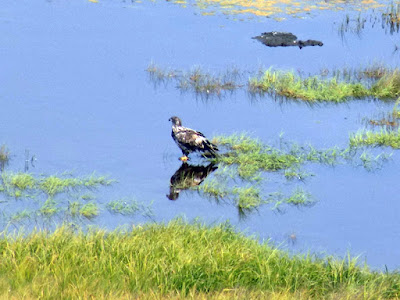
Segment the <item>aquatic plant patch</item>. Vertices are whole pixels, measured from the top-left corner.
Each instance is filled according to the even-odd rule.
[[[309,207],[316,203],[316,199],[302,187],[306,179],[316,175],[307,172],[304,168],[309,164],[321,164],[331,166],[350,163],[354,165],[361,165],[367,170],[372,170],[380,167],[382,163],[388,159],[389,155],[383,154],[374,156],[365,151],[361,152],[351,148],[341,149],[337,147],[320,150],[315,148],[310,145],[302,146],[280,140],[278,147],[267,144],[246,134],[228,136],[217,136],[213,140],[223,151],[217,158],[213,159],[213,163],[218,164],[218,168],[211,177],[205,178],[202,184],[192,187],[203,195],[218,202],[230,203],[237,207],[240,213],[245,215],[257,209],[263,205],[270,205],[271,209],[278,209],[282,211],[289,206],[302,207]],[[274,177],[275,185],[267,184],[270,176]]]
[[[233,68],[221,73],[214,73],[206,71],[199,67],[195,67],[188,71],[166,69],[159,66],[152,62],[146,70],[149,74],[152,81],[156,83],[174,81],[177,85],[177,87],[183,91],[191,91],[200,96],[207,98],[214,96],[220,97],[227,92],[231,92],[243,86],[240,82],[241,74],[237,69]]]
[[[290,99],[298,99],[311,102],[318,101],[343,102],[344,101],[355,98],[362,98],[369,96],[368,89],[360,83],[350,83],[340,82],[335,78],[325,80],[315,76],[303,79],[292,72],[279,72],[270,70],[266,70],[260,78],[254,77],[249,80],[249,91],[253,94],[269,94],[284,97]]]
[[[382,28],[386,33],[393,34],[399,32],[400,24],[400,4],[397,2],[391,2],[382,7],[378,10],[376,10],[365,12],[360,12],[352,14],[346,14],[343,20],[338,27],[338,31],[340,35],[344,38],[346,34],[350,33],[355,35],[361,37],[362,32],[367,28],[375,28],[373,27]],[[378,24],[379,26],[375,26]]]
[[[0,296],[7,298],[36,298],[55,299],[78,298],[130,298],[138,296],[142,298],[186,298],[191,295],[209,298],[219,294],[224,299],[230,299],[237,294],[239,298],[254,296],[268,296],[277,292],[278,299],[290,299],[302,296],[307,299],[336,298],[357,299],[361,294],[363,299],[394,298],[400,297],[400,275],[396,272],[383,272],[372,271],[365,265],[358,264],[356,259],[349,256],[343,259],[327,256],[323,257],[310,254],[294,255],[278,249],[273,245],[267,242],[260,244],[258,240],[239,233],[228,223],[217,225],[211,227],[196,223],[189,224],[181,220],[174,220],[166,224],[148,224],[133,227],[129,230],[112,231],[92,230],[85,232],[75,230],[67,226],[62,227],[53,232],[38,231],[27,234],[14,235],[3,233],[0,242]]]
[[[151,63],[147,70],[153,82],[163,81],[168,82],[175,82],[177,87],[183,91],[191,91],[204,98],[220,97],[236,90],[245,88],[251,97],[258,96],[272,96],[276,98],[291,100],[296,100],[308,103],[327,102],[340,103],[355,99],[370,99],[393,100],[400,96],[400,71],[396,68],[394,69],[375,64],[356,70],[350,70],[346,69],[320,72],[323,74],[306,76],[290,71],[283,71],[270,69],[251,72],[240,71],[234,68],[229,69],[222,73],[215,74],[204,71],[198,67],[189,72],[179,71],[174,71],[172,77],[170,71]],[[251,74],[247,81],[243,78],[248,78],[244,74]]]
[[[152,202],[147,204],[137,200],[133,199],[121,199],[119,200],[114,200],[107,203],[107,209],[111,212],[116,214],[120,214],[126,216],[133,216],[139,213],[143,215],[145,215],[149,217],[153,216],[152,206]]]
[[[66,174],[45,176],[38,176],[30,173],[2,171],[0,179],[0,195],[4,196],[0,204],[3,213],[2,218],[3,223],[14,222],[20,221],[24,219],[31,219],[51,217],[61,213],[74,217],[76,216],[90,218],[97,216],[100,213],[97,204],[93,201],[93,197],[89,197],[85,192],[89,190],[92,191],[102,186],[108,186],[116,181],[103,176],[98,176],[94,174],[84,177],[74,177]],[[8,210],[9,202],[20,201],[19,207],[23,208],[23,211]]]
[[[350,135],[350,144],[352,147],[369,146],[386,146],[391,147],[395,149],[400,149],[400,131],[399,129],[395,131],[390,131],[386,129],[381,129],[383,130],[377,131],[364,130]]]

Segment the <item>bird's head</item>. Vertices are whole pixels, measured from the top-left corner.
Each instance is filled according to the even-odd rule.
[[[180,118],[176,116],[174,116],[170,118],[169,121],[171,121],[174,126],[181,126],[182,124]]]

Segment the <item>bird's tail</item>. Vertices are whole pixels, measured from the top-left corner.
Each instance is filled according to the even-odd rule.
[[[205,149],[210,153],[213,158],[214,156],[214,158],[218,156],[218,153],[217,152],[219,151],[218,147],[214,144],[208,141],[207,142],[205,145],[206,146]]]

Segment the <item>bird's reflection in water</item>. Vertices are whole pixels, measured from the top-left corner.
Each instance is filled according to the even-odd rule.
[[[183,190],[200,185],[208,175],[214,171],[218,168],[215,164],[211,163],[207,166],[197,165],[191,165],[184,162],[180,167],[172,176],[170,180],[170,193],[166,195],[169,200],[175,200],[179,197],[179,193]]]

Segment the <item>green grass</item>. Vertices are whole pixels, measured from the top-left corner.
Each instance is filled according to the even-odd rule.
[[[249,186],[247,187],[237,187],[232,190],[233,195],[236,195],[236,204],[239,209],[243,209],[250,210],[256,208],[257,208],[265,201],[263,201],[260,189],[254,186]]]
[[[155,83],[173,81],[177,84],[177,87],[183,91],[191,91],[198,95],[206,97],[219,96],[226,92],[231,92],[242,87],[240,80],[240,72],[235,68],[228,69],[224,72],[214,74],[212,72],[203,70],[201,67],[193,67],[191,71],[174,70],[163,68],[152,62],[151,62],[146,70],[149,74],[151,80]]]
[[[254,77],[249,80],[249,91],[253,94],[261,94],[266,93],[284,97],[291,99],[298,99],[306,101],[319,101],[342,102],[352,98],[363,98],[368,96],[368,89],[360,83],[355,83],[339,82],[336,78],[326,79],[322,79],[316,76],[306,78],[302,78],[292,72],[285,72],[266,70],[261,77]]]
[[[287,190],[289,182],[292,186],[298,181],[303,181],[314,175],[304,171],[305,165],[316,164],[321,164],[329,166],[352,163],[363,167],[369,171],[380,167],[382,163],[388,159],[386,154],[373,156],[366,151],[360,152],[353,147],[342,149],[335,147],[320,150],[315,148],[311,145],[301,146],[295,143],[286,142],[281,138],[279,142],[279,147],[273,146],[263,142],[244,133],[245,134],[234,134],[230,136],[217,136],[211,141],[217,144],[221,150],[221,154],[216,159],[211,159],[214,163],[218,163],[218,168],[211,176],[207,177],[201,185],[194,187],[200,194],[218,202],[224,202],[235,206],[241,212],[249,213],[263,205],[270,205],[271,209],[282,209],[282,205],[291,206],[310,206],[316,202],[312,195],[297,186],[291,195],[285,195],[279,192],[275,192],[270,189]],[[268,183],[269,177],[273,177],[273,184]]]
[[[200,224],[188,224],[178,219],[167,224],[150,224],[134,227],[129,232],[93,230],[86,233],[80,232],[76,233],[64,226],[52,233],[38,232],[16,236],[5,235],[0,241],[0,296],[7,298],[25,298],[59,299],[78,298],[82,299],[129,298],[182,298],[194,296],[199,299],[212,298],[217,295],[225,299],[272,295],[280,299],[312,298],[317,299],[371,299],[400,297],[400,275],[396,273],[371,272],[366,266],[358,266],[356,259],[349,257],[341,259],[328,256],[324,258],[310,254],[300,255],[291,255],[267,243],[261,244],[256,240],[235,232],[233,228],[226,224],[207,227]]]
[[[294,143],[288,143],[279,148],[263,143],[257,139],[253,138],[246,134],[234,134],[230,136],[217,136],[212,141],[226,148],[228,152],[218,157],[218,162],[228,165],[236,165],[239,177],[246,180],[251,180],[255,177],[258,178],[259,172],[274,172],[283,170],[285,172],[293,171],[294,169],[307,162],[324,164],[329,165],[334,165],[339,163],[344,160],[349,159],[354,157],[355,153],[351,153],[350,149],[342,149],[335,147],[319,150],[310,145],[304,146],[300,146]],[[296,175],[300,172],[298,169]],[[292,177],[289,173],[287,176]]]
[[[215,75],[209,72],[205,72],[205,71],[198,67],[193,70],[185,74],[179,78],[178,87],[183,90],[191,90],[198,94],[208,96],[213,95],[220,96],[222,92],[233,91],[237,89],[240,85],[238,81],[239,72],[235,69],[228,71],[224,74],[219,74]]]
[[[107,209],[111,212],[116,214],[120,214],[126,216],[133,216],[139,213],[146,216],[152,216],[153,214],[151,206],[152,206],[152,203],[146,204],[140,201],[138,201],[134,199],[121,199],[119,200],[115,200],[108,202],[107,207]]]
[[[100,209],[97,204],[93,201],[94,196],[86,193],[88,190],[91,191],[101,186],[107,186],[116,181],[102,176],[91,175],[82,177],[74,177],[65,174],[45,176],[28,173],[17,173],[6,171],[2,171],[0,178],[0,192],[5,196],[5,200],[1,203],[0,208],[3,212],[4,220],[14,224],[20,221],[29,220],[40,220],[43,218],[58,217],[56,218],[69,217],[78,217],[92,218],[99,215]],[[16,198],[20,202],[19,207],[24,208],[27,204],[30,208],[29,215],[26,210],[18,211],[8,211],[7,207],[9,207],[11,201],[15,201]],[[82,204],[81,199],[87,202]],[[86,201],[92,200],[90,203]]]
[[[391,147],[395,149],[400,149],[400,129],[394,131],[390,131],[383,129],[377,132],[366,130],[360,131],[354,134],[351,134],[350,139],[350,146],[354,147],[369,146],[386,146]]]
[[[302,76],[292,71],[268,70],[256,72],[250,72],[250,77],[247,82],[242,79],[245,72],[229,67],[225,72],[213,73],[205,71],[200,67],[196,67],[189,71],[163,69],[152,62],[146,70],[150,75],[151,79],[155,82],[168,80],[175,82],[178,88],[184,91],[191,91],[198,95],[207,97],[215,96],[219,97],[224,93],[239,89],[246,88],[250,95],[270,95],[287,99],[299,100],[307,103],[326,102],[340,103],[354,99],[395,99],[400,96],[400,70],[375,63],[354,70],[345,68],[331,71],[325,70],[319,75]]]
[[[5,167],[9,162],[10,158],[10,152],[7,146],[6,145],[2,145],[0,148],[0,170],[3,171]]]
[[[96,203],[92,202],[91,202],[84,204],[80,209],[79,211],[80,215],[81,215],[87,218],[92,218],[99,215],[99,209]]]

